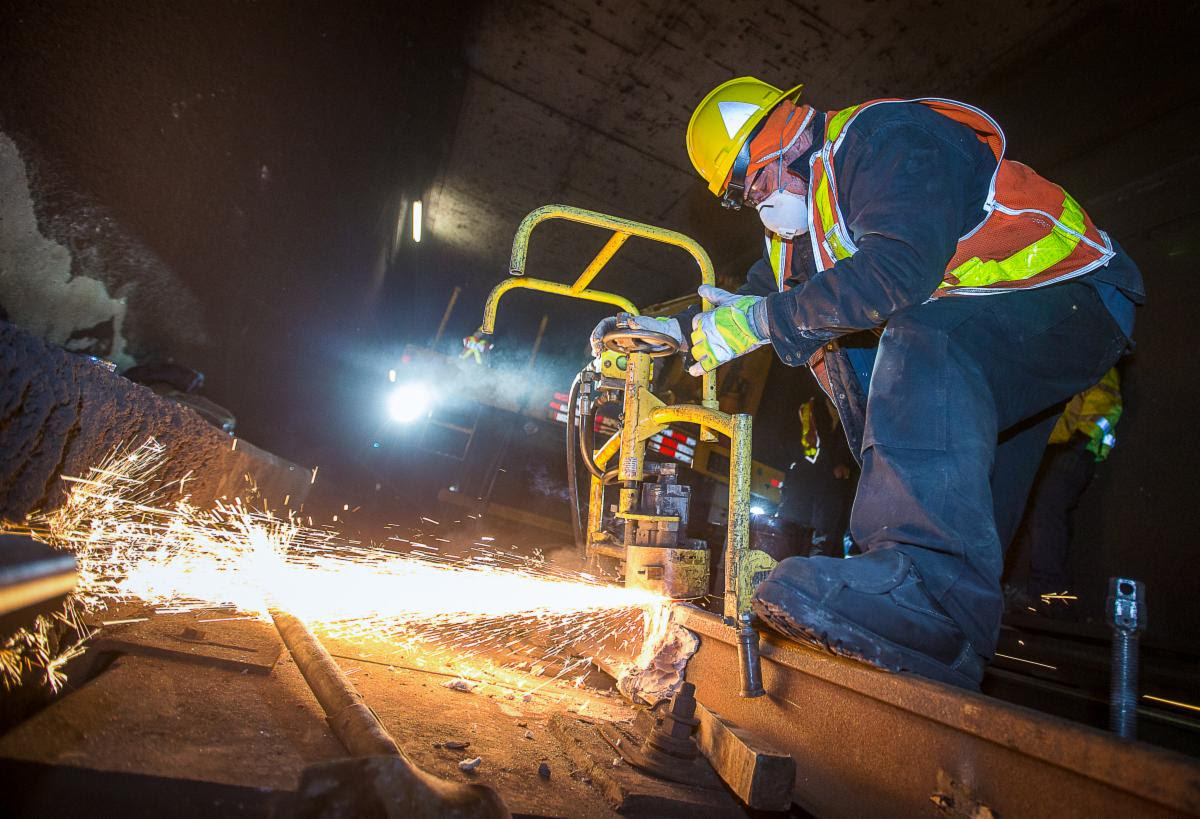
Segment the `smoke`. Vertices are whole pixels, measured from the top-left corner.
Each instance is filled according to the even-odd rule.
[[[24,162],[12,140],[0,133],[0,301],[10,320],[61,346],[103,355],[121,366],[131,365],[134,361],[126,352],[126,341],[122,334],[126,313],[126,300],[110,295],[104,283],[92,277],[71,275],[72,257],[66,247],[42,235],[37,223]],[[96,334],[95,343],[88,345],[89,331]]]
[[[77,189],[55,165],[25,140],[17,141],[0,132],[0,301],[10,320],[67,349],[108,358],[124,370],[143,354],[191,349],[207,343],[196,298],[153,251],[123,228],[108,210]]]
[[[526,470],[529,478],[529,488],[537,493],[547,497],[565,502],[569,500],[568,488],[563,484],[551,478],[545,465],[539,463],[528,465]]]
[[[541,355],[530,365],[528,348],[505,350],[498,346],[478,364],[472,357],[460,358],[462,346],[454,347],[447,343],[438,346],[437,351],[441,355],[428,355],[423,348],[411,347],[405,349],[407,360],[397,368],[397,381],[421,381],[436,389],[440,401],[479,401],[519,413],[530,409],[539,413],[549,408],[546,403],[555,392],[566,392],[580,365],[548,355]]]

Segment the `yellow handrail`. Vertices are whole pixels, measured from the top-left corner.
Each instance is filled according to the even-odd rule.
[[[523,277],[507,279],[499,284],[491,291],[485,304],[483,323],[480,328],[481,332],[489,334],[494,332],[499,299],[510,290],[522,288],[614,305],[624,312],[639,315],[638,309],[627,299],[612,293],[587,289],[576,289],[572,286],[540,279]]]
[[[509,270],[512,275],[524,275],[529,237],[535,226],[550,219],[561,218],[679,247],[692,255],[700,268],[702,284],[715,284],[715,276],[711,260],[706,252],[696,241],[681,233],[667,229],[580,208],[562,205],[546,205],[533,210],[522,221],[515,234]]]
[[[522,288],[610,304],[637,316],[640,312],[630,301],[614,293],[588,289],[589,284],[631,236],[635,236],[681,248],[690,254],[698,265],[702,284],[715,285],[715,274],[711,260],[705,250],[693,239],[679,232],[576,207],[561,205],[546,205],[531,211],[521,222],[514,237],[510,262],[510,275],[514,277],[499,284],[491,291],[485,303],[483,321],[479,332],[490,334],[494,332],[499,301],[503,295],[513,289]],[[575,281],[569,285],[524,276],[531,233],[537,225],[551,219],[561,219],[613,230],[613,235]],[[715,372],[704,373],[700,401],[705,408],[718,409]],[[702,428],[702,437],[707,441],[713,434]],[[702,300],[703,307],[707,310],[713,306],[706,300]]]

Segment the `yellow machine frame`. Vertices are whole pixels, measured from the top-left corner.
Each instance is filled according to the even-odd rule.
[[[618,454],[619,480],[642,482],[647,440],[672,423],[689,423],[701,426],[701,440],[716,441],[716,432],[729,438],[730,457],[727,535],[725,549],[724,617],[729,624],[741,623],[750,610],[750,598],[756,584],[776,563],[767,553],[749,547],[752,417],[747,414],[727,414],[718,409],[715,373],[703,375],[701,404],[666,405],[650,392],[651,355],[635,351],[628,356],[622,429],[595,451],[595,463],[603,469]],[[707,253],[694,239],[674,231],[571,206],[549,205],[532,210],[522,221],[514,237],[510,267],[511,278],[494,287],[486,300],[480,333],[494,333],[499,301],[506,292],[522,288],[609,304],[633,315],[640,315],[636,306],[620,295],[588,288],[592,281],[632,235],[679,248],[690,254],[698,265],[702,284],[715,284],[713,265]],[[614,234],[571,285],[524,276],[530,236],[536,226],[550,219],[560,219],[612,230]],[[589,495],[587,553],[625,559],[624,548],[611,540],[602,529],[604,482],[593,476]],[[617,515],[631,518],[636,510],[637,489],[625,487],[620,490]]]

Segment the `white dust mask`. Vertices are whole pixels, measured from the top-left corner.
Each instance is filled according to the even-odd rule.
[[[768,195],[757,207],[758,215],[765,228],[782,238],[789,240],[800,234],[806,233],[809,227],[807,201],[805,196],[781,188]]]

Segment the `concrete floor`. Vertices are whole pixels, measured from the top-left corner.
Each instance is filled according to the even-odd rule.
[[[266,667],[280,647],[269,624],[246,620],[195,624],[218,615],[160,615],[138,623],[114,627],[99,635],[93,651],[122,650],[105,670],[0,737],[1,759],[291,792],[305,766],[346,757],[290,656],[284,649],[268,672],[228,659],[231,651],[220,646],[253,646],[260,652],[253,662]],[[444,666],[417,667],[422,660],[386,644],[349,644],[327,638],[326,645],[368,703],[417,766],[449,780],[487,783],[499,792],[516,815],[593,817],[614,816],[611,782],[603,769],[613,767],[613,759],[581,760],[549,728],[554,718],[589,732],[591,720],[631,721],[636,711],[613,692],[509,671],[484,672],[477,661],[467,676],[486,680],[468,693],[444,686],[456,672]],[[177,650],[164,645],[163,633],[175,633],[190,622],[202,629],[215,648],[178,642]],[[474,775],[460,772],[457,762],[478,756],[484,760]],[[129,608],[106,615],[106,619],[136,618],[142,612]],[[446,750],[446,741],[469,742],[465,750]],[[622,762],[616,763],[626,783],[635,773]],[[551,767],[548,781],[537,774],[542,762]],[[661,796],[662,786],[649,782],[648,788]]]

